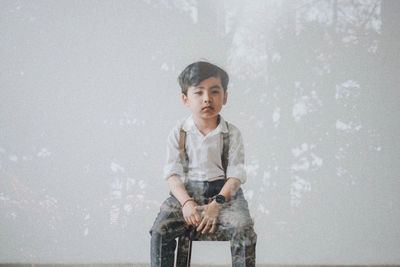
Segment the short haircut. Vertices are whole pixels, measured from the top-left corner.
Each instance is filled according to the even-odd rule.
[[[227,90],[228,83],[229,81],[229,77],[226,71],[219,67],[215,65],[205,61],[198,61],[187,66],[178,77],[178,81],[181,88],[183,94],[187,96],[187,91],[190,86],[196,86],[202,82],[202,81],[211,77],[220,77],[221,83],[225,93]]]

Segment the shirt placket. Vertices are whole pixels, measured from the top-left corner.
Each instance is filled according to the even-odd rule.
[[[207,139],[208,137],[202,135],[200,141],[200,151],[201,155],[199,155],[201,159],[200,162],[200,167],[199,165],[202,175],[202,179],[206,179],[207,173],[207,158],[206,151],[208,150],[204,149],[207,147]]]

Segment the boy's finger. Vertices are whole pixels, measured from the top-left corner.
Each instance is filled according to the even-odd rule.
[[[216,221],[214,221],[212,225],[212,227],[210,231],[210,233],[214,233],[214,232],[216,228]]]
[[[210,226],[210,220],[208,220],[206,225],[202,232],[202,234],[205,234],[209,228]]]
[[[188,219],[188,217],[184,217],[184,219],[187,225],[190,225],[190,223]]]
[[[191,218],[191,220],[194,226],[198,226],[196,225],[198,224],[194,215],[192,215]]]
[[[201,219],[198,213],[197,212],[194,216],[195,218],[196,224],[199,224],[200,223],[200,219]]]
[[[204,217],[200,224],[197,228],[196,231],[199,231],[204,227],[205,223],[205,219]]]
[[[194,223],[191,217],[188,217],[188,221],[190,222],[190,225],[194,225]]]

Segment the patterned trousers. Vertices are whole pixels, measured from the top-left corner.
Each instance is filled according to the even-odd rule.
[[[257,236],[253,228],[254,224],[249,214],[248,204],[243,195],[241,187],[231,199],[221,206],[218,218],[218,222],[216,232],[219,230],[228,230],[230,239],[232,260],[232,266],[236,267],[249,266],[255,266],[255,251]],[[173,267],[175,258],[174,252],[176,248],[176,238],[182,235],[187,229],[186,223],[183,217],[180,202],[172,195],[161,204],[160,210],[150,231],[151,237],[151,267]],[[226,180],[218,180],[213,182],[205,182],[191,181],[183,183],[189,195],[194,198],[195,202],[199,205],[204,205],[208,203],[210,198],[219,193]]]

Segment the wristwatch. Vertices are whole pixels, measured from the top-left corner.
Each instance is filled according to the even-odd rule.
[[[219,194],[217,196],[216,194],[213,198],[212,196],[212,199],[217,201],[215,202],[220,205],[224,204],[226,201],[225,197],[223,195]]]

